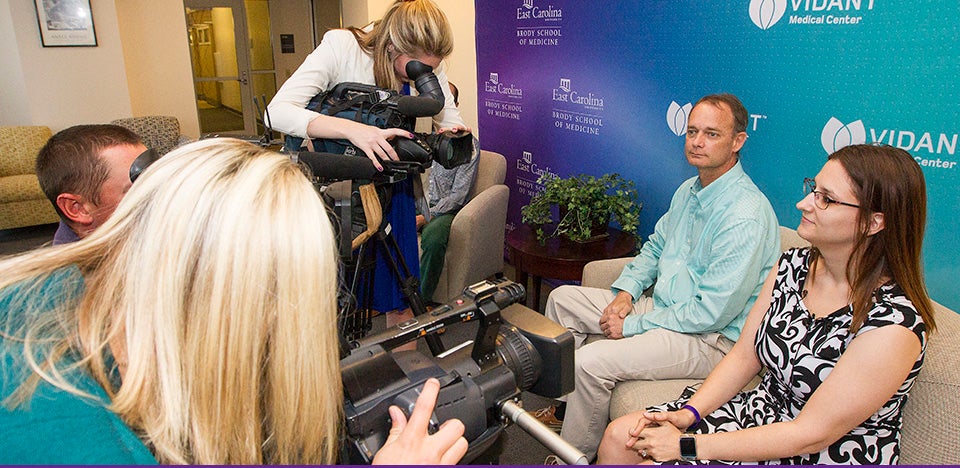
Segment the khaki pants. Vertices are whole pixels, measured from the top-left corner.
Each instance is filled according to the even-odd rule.
[[[546,305],[545,315],[574,333],[577,350],[575,356],[575,390],[566,396],[567,405],[561,437],[585,453],[589,459],[594,458],[609,418],[609,407],[612,390],[617,382],[632,380],[660,380],[680,378],[705,378],[720,360],[733,347],[733,342],[718,333],[686,334],[663,329],[654,329],[641,334],[621,339],[601,339],[585,344],[588,336],[597,335],[604,338],[598,324],[604,308],[615,298],[610,290],[572,286],[562,286],[551,292]],[[632,314],[641,314],[653,309],[653,299],[643,296],[635,303]]]

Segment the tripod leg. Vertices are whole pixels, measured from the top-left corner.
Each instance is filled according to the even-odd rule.
[[[427,312],[425,304],[419,291],[419,282],[411,273],[404,257],[400,254],[399,247],[394,237],[382,228],[377,233],[376,237],[383,250],[385,259],[395,277],[415,316],[423,315]],[[435,356],[444,352],[445,348],[438,335],[429,335],[425,338],[431,353]]]

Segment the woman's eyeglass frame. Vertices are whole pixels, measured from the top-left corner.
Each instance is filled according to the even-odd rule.
[[[811,193],[814,193],[814,203],[816,207],[822,210],[828,209],[830,205],[834,204],[852,207],[856,208],[860,208],[860,205],[839,201],[831,198],[820,191],[816,190],[816,183],[814,178],[804,178],[804,197]]]

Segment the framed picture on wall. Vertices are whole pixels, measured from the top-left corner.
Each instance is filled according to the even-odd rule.
[[[42,44],[45,47],[98,46],[93,22],[90,0],[34,0],[37,14]]]

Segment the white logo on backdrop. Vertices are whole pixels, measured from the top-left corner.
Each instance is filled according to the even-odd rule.
[[[534,0],[523,0],[522,4],[522,8],[517,8],[517,20],[529,20],[562,21],[563,12],[561,8],[557,8],[550,4],[545,8],[534,5]]]
[[[826,153],[832,153],[846,146],[855,144],[874,143],[889,145],[911,152],[916,160],[922,167],[955,170],[960,161],[955,161],[960,134],[956,133],[931,132],[922,130],[866,127],[860,119],[845,125],[834,117],[830,117],[821,134],[821,143]]]
[[[500,81],[498,72],[491,72],[489,75],[489,80],[482,84],[483,98],[483,106],[486,110],[487,115],[504,119],[517,121],[521,120],[523,109],[522,101],[523,95],[523,90],[512,83],[505,83]]]
[[[682,106],[675,101],[671,101],[666,114],[666,121],[670,129],[675,135],[680,136],[685,134],[687,129],[687,120],[693,105],[689,102]]]
[[[516,8],[516,18],[517,22],[516,35],[517,44],[521,46],[542,47],[552,47],[559,46],[563,35],[562,27],[563,13],[562,9],[549,4],[545,7],[534,5],[534,0],[523,0],[521,7]]]
[[[751,0],[748,9],[748,13],[751,20],[759,29],[766,30],[777,24],[784,16],[788,16],[788,24],[795,25],[858,25],[863,23],[864,19],[862,12],[874,9],[875,0]]]
[[[824,127],[821,134],[821,142],[825,151],[830,154],[846,146],[854,144],[862,144],[866,142],[866,131],[862,120],[857,120],[848,124],[843,123],[834,117],[831,117]]]
[[[780,21],[786,11],[787,4],[787,0],[751,0],[749,7],[749,16],[753,23],[759,28],[764,30],[768,29]]]
[[[559,78],[559,88],[554,88],[552,92],[552,99],[555,104],[551,112],[555,128],[573,132],[595,135],[599,135],[603,124],[604,101],[602,97],[591,92],[584,93],[573,88],[569,78]]]
[[[516,161],[516,170],[518,171],[516,179],[516,187],[519,194],[526,196],[532,196],[544,189],[538,182],[539,178],[545,174],[550,174],[555,177],[559,177],[558,174],[550,170],[549,166],[545,167],[537,166],[531,151],[522,151],[521,158]]]

